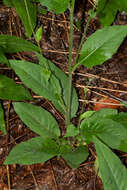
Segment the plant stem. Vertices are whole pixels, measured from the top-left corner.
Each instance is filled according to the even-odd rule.
[[[91,18],[89,17],[87,22],[84,28],[84,32],[83,32],[80,44],[78,50],[76,54],[76,57],[74,62],[74,66],[72,70],[74,71],[77,67],[77,65],[76,65],[78,61],[80,51],[82,47],[84,41],[85,35],[86,37],[86,32],[88,28]]]
[[[73,14],[74,10],[75,0],[71,0],[70,3],[70,28],[69,43],[69,59],[68,68],[69,72],[68,81],[68,89],[67,100],[67,104],[66,119],[66,125],[68,126],[70,124],[71,112],[71,105],[72,89],[72,54],[73,38]]]

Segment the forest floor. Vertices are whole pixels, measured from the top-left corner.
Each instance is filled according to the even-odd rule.
[[[90,154],[87,160],[77,169],[71,169],[61,157],[59,161],[55,157],[44,164],[35,164],[27,166],[16,164],[8,166],[2,165],[9,152],[16,144],[27,140],[36,135],[26,127],[16,114],[12,106],[11,101],[3,101],[6,123],[9,130],[6,136],[0,132],[0,190],[103,190],[103,186],[101,181],[94,169],[94,163],[96,155],[93,144],[89,145]],[[123,107],[118,101],[111,99],[110,95],[118,96],[127,101],[127,39],[125,39],[118,51],[113,57],[113,58],[103,64],[104,65],[94,67],[91,69],[81,66],[77,69],[73,76],[73,84],[77,91],[79,98],[79,109],[76,117],[78,117],[83,107],[83,111],[100,109],[102,107],[107,107],[114,108],[127,112],[127,108]],[[43,51],[43,55],[54,63],[67,74],[68,70],[68,51],[69,21],[69,14],[68,11],[60,15],[56,15],[48,12],[46,15],[38,14],[38,21],[36,29],[42,25],[43,31],[42,39],[40,45]],[[19,18],[14,9],[5,7],[1,2],[0,5],[0,34],[5,34],[14,35],[25,38],[25,33],[24,28]],[[75,23],[82,20],[82,24],[86,23],[88,16],[88,10],[93,7],[89,1],[84,5],[83,1],[77,2],[75,9]],[[63,124],[63,117],[57,112],[55,112],[53,107],[50,102],[37,96],[33,99],[35,99],[36,104],[42,106],[49,111],[52,112],[58,121],[61,127]],[[13,56],[7,55],[10,58],[17,58],[33,62],[37,61],[34,53],[24,52],[22,53],[14,54]],[[74,32],[73,57],[75,56],[81,37],[82,32],[77,27],[74,23]],[[17,82],[20,81],[13,71],[4,65],[0,65],[0,74],[4,74],[12,78]],[[87,37],[91,35],[96,30],[101,27],[97,17],[90,22],[87,33]],[[127,25],[127,15],[118,12],[115,22],[113,24]],[[116,152],[116,153],[127,167],[127,154],[120,152]],[[84,88],[87,88],[87,92],[84,96]],[[34,42],[33,37],[30,41]],[[74,121],[76,124],[76,119]]]

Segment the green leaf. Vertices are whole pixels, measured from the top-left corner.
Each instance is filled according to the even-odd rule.
[[[127,13],[127,1],[125,0],[120,0],[122,1],[116,0],[99,0],[98,2],[98,6],[97,11],[99,19],[100,20],[103,27],[105,26],[109,26],[114,20],[118,11],[126,11]]]
[[[60,69],[54,64],[50,61],[42,56],[41,54],[37,53],[36,54],[39,60],[39,64],[44,68],[46,64],[47,66],[56,77],[59,81],[62,89],[62,98],[65,104],[66,106],[67,104],[67,93],[68,95],[67,90],[68,90],[67,88],[68,78],[61,69]],[[78,97],[76,91],[74,87],[72,87],[72,95],[71,114],[71,118],[75,117],[76,113],[78,109]],[[64,114],[64,110],[58,105],[54,103],[54,104],[58,110]]]
[[[81,54],[78,65],[82,64],[89,68],[93,67],[94,66],[99,65],[103,63],[112,57],[112,56],[117,50],[127,34],[127,26],[110,26],[102,29],[98,30],[87,39],[81,50]]]
[[[21,19],[24,25],[26,32],[26,36],[29,37],[31,36],[36,25],[36,5],[35,5],[29,0],[13,0],[13,5],[16,9],[16,11]]]
[[[79,129],[77,128],[72,124],[68,126],[67,129],[66,133],[64,137],[73,137],[79,134]]]
[[[119,114],[115,115],[109,115],[108,117],[114,121],[115,121],[122,124],[127,130],[127,113],[125,112],[120,112]]]
[[[115,18],[116,14],[118,10],[118,8],[116,2],[118,0],[113,0],[109,1],[105,0],[99,0],[98,3],[98,7],[97,11],[99,19],[103,27],[106,26],[107,26],[111,25]]]
[[[39,43],[42,37],[42,26],[40,26],[40,28],[36,31],[35,36],[36,41]]]
[[[99,169],[100,174],[104,185],[104,189],[107,190],[126,190],[127,184],[127,171],[125,167],[123,165],[118,157],[113,153],[112,152],[109,148],[96,138],[94,137],[95,146],[98,157]]]
[[[13,53],[25,51],[38,51],[41,49],[30,42],[21,38],[15,36],[5,35],[0,35],[0,47],[4,53]]]
[[[111,114],[107,114],[107,118],[103,113],[102,117],[100,113],[96,112],[90,117],[82,121],[81,125],[80,126],[82,138],[83,136],[88,143],[92,142],[93,138],[93,136],[96,136],[104,142],[109,146],[112,148],[119,149],[120,151],[120,144],[127,139],[127,129],[120,123],[115,121],[110,118]],[[113,114],[114,116],[115,118],[115,114]],[[103,112],[104,114],[104,109]]]
[[[6,133],[6,129],[4,117],[4,113],[1,103],[0,104],[0,129],[5,135]]]
[[[11,79],[3,75],[0,75],[0,99],[5,100],[12,100],[16,101],[25,100],[33,100],[33,99],[29,92],[21,85],[17,84]]]
[[[92,118],[98,119],[96,118],[103,118],[101,117],[106,118],[110,118],[115,117],[118,113],[119,112],[115,109],[109,109],[105,108],[107,109],[101,109],[98,111],[94,112],[93,116],[92,114]]]
[[[40,2],[42,5],[47,7],[49,11],[53,11],[57,14],[63,13],[68,7],[69,3],[69,0],[40,0]]]
[[[3,50],[2,49],[1,47],[0,49],[0,63],[4,64],[8,64],[6,65],[9,66],[9,63],[5,55],[4,54]]]
[[[47,78],[47,74],[45,74],[44,69],[42,66],[29,62],[23,61],[10,60],[11,67],[15,70],[16,73],[21,79],[28,88],[30,88],[36,93],[51,101],[58,109],[61,108],[60,111],[63,110],[61,103],[61,98],[60,100],[61,92],[61,86],[59,81],[52,73],[48,81]]]
[[[87,111],[80,115],[80,121],[89,117],[93,115],[94,112],[95,114],[95,111],[89,110],[91,111]]]
[[[110,116],[111,119],[116,122],[119,123],[124,127],[125,127],[126,130],[127,128],[127,113],[123,112],[118,113],[120,114]],[[122,151],[127,152],[127,139],[126,139],[122,141],[121,142],[118,149]]]
[[[48,160],[57,155],[58,149],[57,145],[56,145],[55,141],[54,141],[50,139],[46,139],[44,142],[41,137],[36,137],[31,139],[26,142],[24,142],[15,146],[9,154],[4,163],[5,164],[14,164],[14,163],[26,165],[24,164],[30,164],[43,163]]]
[[[47,111],[42,108],[41,107],[30,104],[24,103],[13,103],[14,107],[14,108],[16,112],[24,123],[33,131],[41,136],[41,137],[46,138],[50,137],[51,138],[56,138],[60,136],[60,132],[58,124],[54,117]]]
[[[88,152],[88,148],[84,146],[79,146],[78,148],[68,152],[63,153],[62,156],[66,161],[68,165],[72,168],[78,168],[82,162],[84,162],[87,158],[89,153]]]

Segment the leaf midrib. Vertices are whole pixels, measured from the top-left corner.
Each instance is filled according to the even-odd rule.
[[[82,61],[78,63],[82,64],[82,62],[83,62],[87,59],[99,49],[103,46],[104,46],[104,44],[108,43],[106,42],[113,39],[112,38],[111,36],[110,36],[107,41],[102,42],[104,43],[102,44],[98,47],[94,49],[91,53],[81,60]],[[114,38],[118,36],[118,33],[113,36]]]

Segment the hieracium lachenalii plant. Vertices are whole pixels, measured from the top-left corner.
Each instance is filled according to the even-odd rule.
[[[50,113],[40,106],[35,106],[33,98],[29,91],[21,85],[16,83],[10,78],[4,75],[0,75],[0,98],[2,101],[7,100],[12,100],[14,109],[23,122],[33,131],[39,136],[30,139],[15,146],[10,152],[4,163],[5,164],[11,164],[15,163],[20,164],[29,164],[42,163],[56,156],[59,160],[60,156],[65,160],[70,167],[75,168],[80,167],[80,164],[88,158],[89,152],[88,145],[92,142],[94,143],[97,155],[96,163],[96,167],[104,185],[104,190],[125,190],[127,187],[127,170],[120,160],[112,151],[113,148],[122,151],[127,152],[127,114],[123,112],[118,113],[117,110],[109,109],[102,109],[96,112],[94,111],[89,111],[82,113],[78,119],[78,123],[76,127],[73,123],[72,120],[76,115],[78,108],[78,98],[76,90],[72,84],[72,75],[80,65],[90,68],[97,65],[100,65],[112,57],[112,56],[117,50],[127,34],[127,26],[119,25],[111,25],[113,22],[118,11],[127,11],[127,2],[123,0],[121,1],[112,1],[102,0],[94,1],[94,8],[88,12],[87,22],[84,27],[84,31],[74,61],[72,56],[73,40],[73,32],[74,12],[75,0],[25,0],[21,1],[17,0],[10,1],[4,0],[4,5],[15,8],[25,28],[27,38],[30,38],[32,34],[36,41],[36,45],[24,39],[14,36],[4,35],[0,35],[0,62],[12,68],[17,75],[27,88],[31,89],[34,93],[50,101],[53,105],[65,118],[66,134],[62,136],[57,120]],[[39,45],[42,35],[43,28],[41,26],[35,33],[35,29],[37,17],[37,11],[44,13],[47,10],[42,8],[40,5],[46,6],[48,10],[56,13],[54,14],[60,14],[68,9],[70,13],[69,53],[68,60],[68,76],[65,73],[49,60],[45,58]],[[6,53],[10,54],[20,52],[23,51],[34,51],[38,60],[38,64],[22,60],[7,59]],[[101,29],[99,29],[87,38],[85,42],[86,32],[90,22],[97,15],[101,23]],[[1,102],[0,108],[0,128],[4,134],[6,134],[6,130],[4,118],[4,113]],[[26,100],[30,100],[32,103],[26,103]]]

